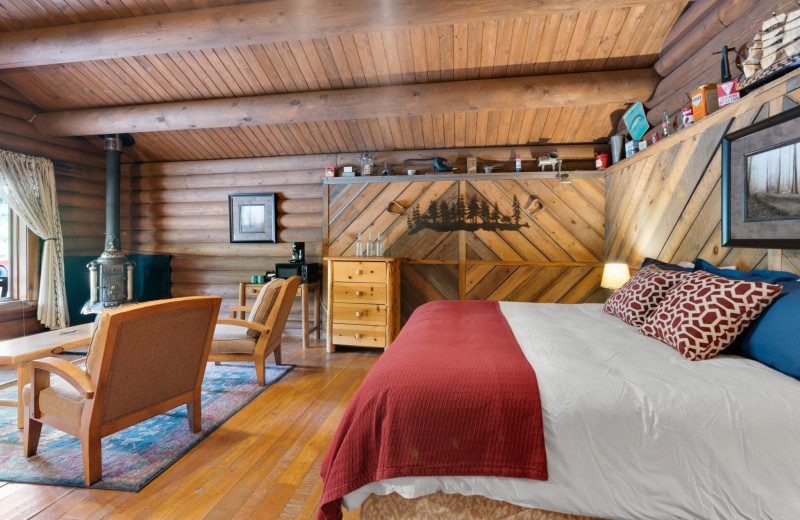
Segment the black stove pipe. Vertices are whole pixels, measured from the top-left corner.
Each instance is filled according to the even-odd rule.
[[[106,242],[112,241],[114,249],[121,250],[120,231],[120,166],[123,142],[121,137],[117,134],[104,136],[104,146],[106,157]]]

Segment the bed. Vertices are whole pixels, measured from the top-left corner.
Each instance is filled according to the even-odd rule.
[[[366,511],[397,510],[388,500],[416,499],[422,508],[431,506],[431,499],[473,497],[481,507],[519,507],[545,511],[541,515],[519,516],[502,513],[508,518],[572,518],[568,515],[622,519],[665,519],[800,518],[800,382],[757,361],[734,355],[722,355],[700,362],[687,361],[677,351],[603,311],[601,304],[566,305],[500,302],[484,302],[494,304],[512,332],[530,369],[535,370],[546,450],[546,478],[513,478],[461,473],[383,478],[329,492],[328,485],[337,470],[354,471],[349,460],[338,458],[337,442],[368,443],[357,435],[364,432],[343,420],[323,464],[324,490],[320,518],[336,518],[337,495],[346,509],[359,508],[367,499]],[[432,302],[417,309],[388,353],[415,344],[413,323],[432,312],[439,317],[443,307],[454,306],[453,319],[471,320],[457,307],[461,302]],[[363,416],[358,410],[349,410],[351,418]],[[386,361],[397,361],[381,358],[373,371]],[[381,390],[381,400],[391,390]],[[366,419],[382,422],[381,416]]]

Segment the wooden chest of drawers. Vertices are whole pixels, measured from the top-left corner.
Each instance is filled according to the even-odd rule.
[[[358,346],[380,348],[387,348],[397,335],[400,327],[399,298],[400,267],[399,259],[376,257],[327,257],[327,332],[327,352],[335,352],[335,345]]]

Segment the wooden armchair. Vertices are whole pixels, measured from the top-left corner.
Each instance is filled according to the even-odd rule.
[[[209,357],[209,361],[254,361],[259,386],[265,386],[265,361],[267,356],[274,354],[276,365],[281,363],[280,355],[281,337],[301,280],[300,276],[294,276],[285,280],[279,279],[274,280],[264,286],[258,296],[247,320],[233,318],[237,312],[250,310],[245,307],[235,307],[231,309],[231,319],[222,318],[217,321]]]
[[[221,302],[217,295],[163,300],[124,307],[102,313],[91,343],[84,370],[62,359],[46,358],[32,362],[33,374],[31,383],[22,390],[25,405],[24,450],[26,458],[36,454],[43,423],[80,438],[82,451],[85,482],[88,486],[102,478],[101,438],[168,411],[183,404],[187,406],[189,428],[194,432],[201,430],[201,409],[200,392],[215,323]],[[57,374],[61,378],[51,385],[50,374]]]

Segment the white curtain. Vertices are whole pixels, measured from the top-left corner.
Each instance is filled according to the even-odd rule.
[[[63,250],[63,239],[58,208],[53,164],[49,159],[0,150],[0,193],[19,218],[23,220],[32,231],[44,241],[41,265],[38,305],[38,319],[51,330],[69,326],[65,288]]]

